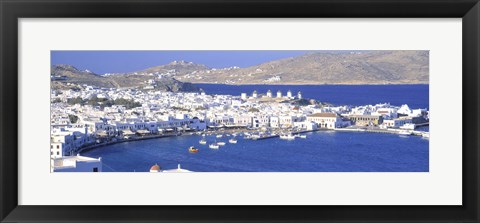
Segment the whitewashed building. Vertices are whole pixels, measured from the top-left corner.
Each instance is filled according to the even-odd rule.
[[[317,113],[307,116],[307,121],[316,123],[318,126],[318,128],[323,128],[330,129],[341,128],[347,126],[348,126],[348,122],[345,121],[335,113]]]
[[[67,156],[55,158],[51,158],[51,172],[102,172],[102,163],[101,158],[93,158],[82,156],[78,154],[75,156]]]

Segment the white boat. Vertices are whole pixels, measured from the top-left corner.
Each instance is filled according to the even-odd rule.
[[[253,140],[258,140],[256,139],[261,138],[261,136],[257,134],[254,134],[253,136],[252,134],[250,138]]]
[[[429,139],[429,132],[425,132],[421,134],[423,138],[428,139]]]
[[[293,140],[295,139],[295,136],[290,133],[291,134],[282,134],[280,135],[280,139]]]
[[[207,142],[205,139],[201,139],[199,142],[199,143],[204,145],[208,143]]]
[[[296,137],[305,139],[306,138],[308,137],[305,135],[297,135]]]
[[[398,134],[402,135],[406,135],[404,136],[408,135],[412,135],[412,132],[411,131],[403,130],[398,132],[400,133]]]
[[[407,123],[405,124],[401,126],[400,125],[400,129],[413,130],[414,130],[416,126],[414,125],[416,124],[411,123]]]
[[[229,140],[229,143],[236,144],[237,143],[237,139],[233,138]]]
[[[219,145],[216,143],[212,143],[214,144],[210,144],[209,147],[209,148],[214,149],[219,149]]]
[[[218,145],[223,146],[227,144],[224,142],[217,142]]]
[[[216,138],[222,138],[224,136],[220,134],[221,135],[216,135]]]

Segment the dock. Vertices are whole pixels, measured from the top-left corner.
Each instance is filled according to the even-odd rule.
[[[276,138],[280,136],[278,135],[271,135],[267,136],[257,137],[253,137],[250,139],[255,140],[262,140],[272,138]]]
[[[410,132],[412,136],[423,136],[421,135],[425,132],[412,130],[394,129],[378,129],[360,128],[336,128],[335,131],[341,131],[360,132],[367,132],[376,133],[395,134],[401,134],[402,131],[406,131]],[[428,123],[427,123],[423,125],[428,125]]]

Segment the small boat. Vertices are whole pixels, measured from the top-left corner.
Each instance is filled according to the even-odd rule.
[[[400,129],[413,130],[416,128],[416,125],[412,123],[407,123],[402,126],[400,126]]]
[[[220,134],[221,135],[216,135],[216,138],[222,138],[224,136]]]
[[[237,139],[233,138],[229,140],[229,143],[236,144],[237,143]]]
[[[205,139],[201,139],[199,142],[199,143],[204,145],[208,143],[207,142]]]
[[[295,136],[290,133],[291,134],[282,134],[280,135],[280,139],[293,140],[295,139]]]
[[[305,139],[306,138],[308,137],[305,135],[297,135],[296,137]]]
[[[412,135],[412,132],[411,131],[403,130],[398,132],[400,133],[398,134],[406,136],[411,135]]]
[[[212,143],[214,144],[210,144],[209,147],[209,148],[214,149],[219,149],[219,145],[216,143]]]
[[[253,140],[256,140],[262,137],[260,136],[262,135],[256,134],[253,135],[252,134],[250,138]]]
[[[217,142],[218,145],[223,146],[227,144],[224,142]]]
[[[430,132],[425,132],[421,134],[422,136],[422,138],[429,139],[430,134],[428,133]]]
[[[189,147],[188,151],[191,153],[198,153],[196,152],[200,151],[192,146],[190,147]]]

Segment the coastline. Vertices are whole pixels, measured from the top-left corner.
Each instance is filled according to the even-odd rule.
[[[182,136],[187,135],[195,135],[200,132],[189,132],[186,134],[178,133],[174,134],[162,135],[151,135],[142,137],[112,141],[88,146],[78,149],[77,153],[85,152],[103,147],[121,143],[130,142],[141,141],[145,140],[161,138]],[[389,130],[385,129],[379,129],[357,128],[337,128],[333,129],[322,129],[310,130],[296,131],[291,134],[298,134],[312,132],[324,131],[355,132],[382,133],[380,134],[393,134],[402,135],[402,129],[393,129]],[[220,130],[211,130],[203,133],[208,135],[217,134],[225,134],[240,133],[234,130],[240,130],[238,129],[224,129]],[[422,136],[423,131],[408,130],[411,134],[411,136]],[[272,138],[277,138],[280,136],[278,135],[248,140],[260,140]],[[241,133],[250,132],[259,132],[256,130],[242,129]]]
[[[169,135],[154,135],[137,138],[125,139],[96,144],[80,148],[75,152],[79,153],[84,152],[99,148],[111,145],[127,142],[130,142],[139,141],[152,139],[169,137],[178,136],[178,134],[173,134]]]
[[[285,85],[300,86],[357,86],[368,85],[373,86],[394,85],[429,85],[429,83],[294,83],[296,82],[290,83],[244,83],[238,84],[226,83],[196,82],[184,82],[186,83],[190,83],[194,85],[198,84],[219,85],[239,86],[246,85],[259,85],[257,86],[266,85],[277,85],[281,86]]]

